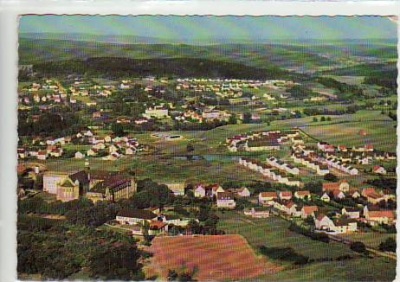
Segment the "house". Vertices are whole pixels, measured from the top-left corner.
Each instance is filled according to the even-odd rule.
[[[167,185],[169,190],[176,196],[183,196],[185,193],[185,184],[183,183],[169,183],[165,185]]]
[[[350,218],[355,219],[360,218],[360,211],[357,209],[352,208],[348,208],[344,207],[343,209],[342,207],[342,215],[345,215],[349,217]]]
[[[330,202],[330,197],[326,192],[324,193],[323,194],[320,199],[325,202]]]
[[[309,216],[311,216],[315,218],[315,213],[319,212],[318,211],[318,207],[316,206],[303,206],[300,212],[300,214],[301,218],[305,219],[306,218]]]
[[[226,191],[220,186],[221,185],[215,184],[211,186],[211,194],[212,192],[211,196],[217,196],[218,193],[221,193]]]
[[[294,197],[298,199],[301,199],[306,200],[311,198],[311,196],[310,191],[306,190],[304,191],[297,191],[294,193]]]
[[[343,192],[348,192],[349,190],[349,183],[346,181],[348,180],[343,180],[339,182],[333,182],[335,183],[330,182],[326,183],[323,183],[322,191],[325,192],[332,192],[336,190],[339,190]]]
[[[233,209],[236,207],[236,203],[234,199],[233,194],[229,192],[218,192],[217,197],[217,207],[220,208],[224,208]]]
[[[152,221],[157,220],[157,215],[152,212],[147,210],[135,209],[125,209],[120,211],[119,211],[116,216],[116,221],[118,221],[120,225],[121,224],[131,225],[141,223],[139,224],[143,224],[146,220],[149,224]]]
[[[323,214],[318,215],[314,220],[316,230],[328,230],[326,231],[332,230],[336,227],[335,226],[332,220],[327,216]]]
[[[261,192],[259,195],[258,202],[259,200],[259,205],[273,205],[275,199],[276,201],[277,199],[277,192]]]
[[[162,235],[163,234],[167,234],[168,230],[168,224],[164,222],[158,220],[154,220],[150,222],[149,227],[148,234],[152,236]]]
[[[334,222],[335,228],[332,230],[335,231],[337,233],[345,233],[354,232],[358,230],[357,221],[354,219],[335,219]]]
[[[288,191],[283,191],[279,192],[278,196],[280,200],[291,200],[292,198],[292,192]]]
[[[86,152],[87,157],[88,156],[97,156],[98,152],[98,150],[94,148],[92,148],[90,149]]]
[[[40,151],[38,151],[37,155],[37,159],[40,160],[46,160],[47,158],[47,152],[42,150]]]
[[[385,197],[377,192],[376,192],[375,188],[366,188],[362,190],[362,196],[366,197],[368,202],[375,205],[376,204],[377,204],[380,202],[385,200]]]
[[[250,209],[252,210],[245,210],[244,213],[245,215],[250,216],[253,218],[268,218],[270,214],[269,210],[261,208],[254,208],[254,207]]]
[[[371,225],[380,224],[391,224],[395,223],[395,215],[394,211],[390,210],[377,210],[379,211],[373,210],[367,210],[367,211],[364,215],[366,219]]]
[[[130,148],[126,148],[125,153],[127,155],[132,155],[136,153],[136,148],[134,148],[128,147]]]
[[[250,197],[250,191],[247,189],[249,188],[243,187],[236,190],[237,191],[237,195],[241,197]]]
[[[288,203],[284,205],[284,212],[289,215],[292,216],[299,216],[299,213],[297,213],[297,205],[293,202],[289,201],[291,202],[288,202]]]
[[[82,159],[86,156],[85,155],[78,151],[77,153],[76,151],[74,158],[77,159]]]
[[[146,109],[144,115],[143,113],[143,117],[148,118],[146,119],[151,119],[152,117],[159,118],[163,118],[168,116],[168,109],[164,109],[163,107],[157,106],[153,108],[150,108]]]
[[[345,198],[346,197],[344,193],[342,191],[338,190],[335,190],[331,193],[333,193],[334,199],[338,199],[340,200]]]
[[[356,199],[362,196],[361,195],[359,192],[360,191],[354,190],[349,192],[351,197],[354,199]]]
[[[373,172],[376,174],[386,175],[387,173],[386,169],[384,167],[380,166],[374,166],[373,168]]]
[[[200,185],[199,185],[195,188],[194,192],[194,196],[198,198],[204,198],[206,194],[206,191],[204,186]]]
[[[357,231],[357,221],[353,219],[337,219],[333,221],[328,217],[325,215],[319,215],[315,220],[315,228],[318,230],[323,230],[338,233],[345,233]]]

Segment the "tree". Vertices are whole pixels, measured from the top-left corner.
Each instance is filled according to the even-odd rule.
[[[304,220],[304,224],[305,223],[311,226],[314,226],[315,222],[314,223],[314,218],[310,215]]]
[[[396,241],[395,239],[390,237],[391,238],[388,238],[384,241],[381,242],[379,246],[379,250],[383,251],[396,252],[396,248],[397,246]]]
[[[315,117],[314,116],[312,121],[314,122],[317,122],[319,120]]]
[[[364,243],[357,241],[356,242],[352,242],[350,245],[350,249],[354,251],[359,253],[363,253],[366,254],[367,252],[366,248]]]
[[[251,117],[251,113],[247,112],[243,114],[243,123],[251,123],[252,119]]]
[[[188,143],[186,147],[187,154],[188,153],[192,153],[195,149],[193,144],[192,143]]]
[[[323,115],[320,119],[321,123],[322,122],[326,121],[326,119]]]
[[[328,116],[326,119],[326,121],[331,121],[331,117]]]
[[[111,129],[113,133],[117,136],[123,136],[125,134],[124,129],[122,125],[118,123],[114,123],[111,125]]]
[[[336,182],[338,180],[337,176],[331,173],[327,173],[329,174],[324,175],[324,180],[332,182]]]
[[[231,124],[237,124],[237,118],[235,114],[231,114],[231,116],[229,118],[228,123]]]

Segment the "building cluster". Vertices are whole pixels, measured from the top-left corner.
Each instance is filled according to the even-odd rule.
[[[90,171],[88,165],[84,170],[68,173],[69,172],[46,171],[43,176],[43,191],[51,194],[56,195],[56,199],[61,201],[66,202],[78,199],[82,197],[88,198],[94,202],[106,200],[113,201],[121,199],[126,199],[130,197],[136,192],[137,186],[136,182],[134,178],[126,174],[118,172],[100,171]]]
[[[220,208],[233,209],[236,207],[236,203],[235,199],[249,197],[251,192],[245,187],[235,189],[231,188],[226,190],[222,188],[219,184],[215,184],[207,185],[200,184],[195,186],[194,190],[194,196],[198,198],[207,198],[211,199],[215,198],[217,207]]]
[[[263,151],[280,150],[283,143],[290,142],[294,144],[303,143],[300,135],[298,131],[294,129],[294,131],[283,132],[279,131],[268,131],[249,133],[251,134],[237,135],[226,139],[227,149],[232,152],[243,151]]]
[[[344,180],[343,181],[332,183],[324,183],[320,195],[313,195],[307,190],[302,190],[293,192],[287,191],[261,192],[258,196],[258,204],[264,208],[259,211],[255,210],[246,210],[244,214],[254,217],[268,217],[271,210],[290,218],[300,218],[305,219],[311,216],[314,220],[316,231],[326,231],[334,233],[344,233],[358,231],[358,224],[364,223],[373,226],[380,224],[394,225],[396,222],[395,210],[380,207],[381,201],[386,202],[390,200],[395,201],[396,195],[389,191],[383,191],[379,192],[374,188],[365,188],[359,191],[358,189],[351,189],[348,182]],[[313,203],[318,199],[324,202],[329,202],[333,200],[340,202],[340,200],[349,199],[355,201],[362,198],[365,204],[357,204],[353,207],[345,206],[342,209],[338,209],[329,215],[324,214],[320,207],[309,203]]]
[[[274,181],[283,184],[290,186],[295,186],[299,187],[303,185],[300,180],[289,175],[292,171],[298,174],[298,169],[284,163],[278,166],[279,165],[275,162],[277,159],[273,162],[274,166],[268,163],[262,163],[261,161],[255,160],[248,158],[239,158],[239,164],[249,169],[262,174],[264,176],[269,178]],[[267,160],[270,161],[270,159]]]
[[[123,136],[124,137],[106,135],[105,137],[100,137],[92,132],[91,130],[83,130],[71,136],[56,138],[51,138],[43,139],[37,138],[33,140],[33,145],[38,145],[41,147],[46,146],[46,149],[30,149],[21,147],[17,149],[19,159],[24,159],[29,157],[33,157],[39,160],[45,160],[52,157],[57,158],[62,157],[64,153],[64,146],[71,143],[73,140],[81,144],[87,144],[91,146],[87,151],[76,151],[74,155],[74,159],[83,159],[87,157],[93,157],[102,156],[102,160],[110,160],[114,161],[125,155],[132,155],[137,153],[137,152],[146,149],[134,138]]]
[[[132,235],[137,236],[142,236],[146,233],[151,236],[163,235],[167,235],[169,230],[173,226],[184,227],[188,226],[189,222],[194,219],[183,218],[179,218],[161,213],[159,208],[151,208],[149,209],[125,209],[118,212],[115,220],[121,227],[130,231]]]

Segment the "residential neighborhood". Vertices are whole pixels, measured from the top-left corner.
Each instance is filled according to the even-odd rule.
[[[391,281],[396,278],[397,190],[397,40],[392,17],[368,16],[341,17],[207,16],[139,15],[135,16],[55,15],[29,15],[20,16],[18,87],[15,96],[18,101],[18,139],[13,154],[17,160],[16,172],[18,183],[13,189],[18,208],[16,240],[18,281]]]

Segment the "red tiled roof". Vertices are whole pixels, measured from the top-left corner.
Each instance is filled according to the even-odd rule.
[[[284,192],[280,192],[280,196],[283,197],[292,197],[292,192],[288,191],[282,191]]]
[[[306,190],[308,191],[299,191],[295,192],[298,194],[296,195],[303,196],[309,196],[310,195],[310,191]]]
[[[318,211],[318,207],[316,206],[303,206],[304,213],[307,215],[311,215],[313,212],[317,212]]]
[[[277,193],[275,192],[262,192],[261,191],[260,196],[264,198],[268,198],[272,197],[273,198],[277,198]]]
[[[381,218],[385,217],[394,219],[392,218],[396,217],[394,216],[394,212],[391,210],[385,210],[381,211],[369,211],[368,214],[370,218]]]
[[[322,190],[325,191],[329,191],[327,192],[332,191],[339,190],[340,188],[340,183],[323,183],[323,185]]]

